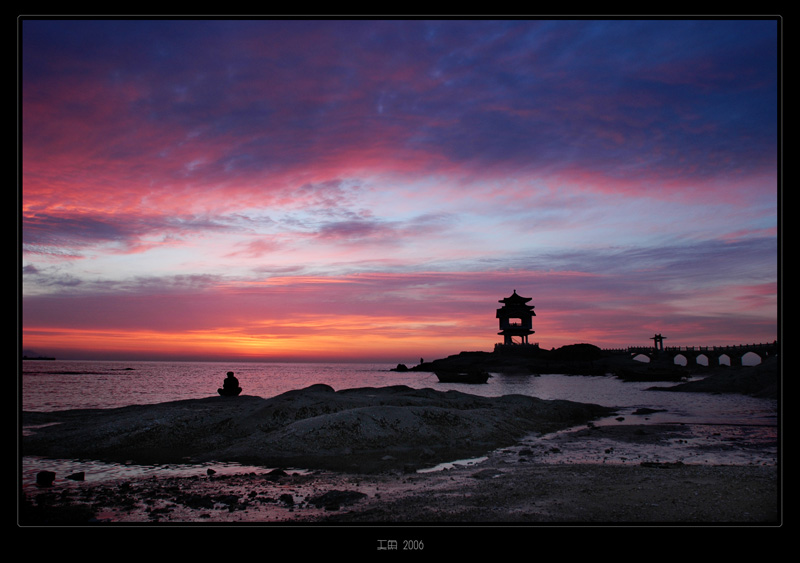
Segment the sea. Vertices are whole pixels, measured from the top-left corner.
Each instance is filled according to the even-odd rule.
[[[20,406],[23,411],[58,411],[72,409],[106,409],[216,396],[228,371],[234,371],[245,394],[267,398],[322,382],[338,390],[353,388],[402,385],[414,388],[430,388],[443,391],[453,390],[488,397],[517,394],[552,400],[559,399],[617,407],[617,414],[593,424],[682,424],[692,428],[696,436],[696,442],[682,445],[694,463],[775,464],[778,458],[779,413],[777,400],[739,395],[656,391],[652,387],[669,387],[676,383],[626,382],[612,376],[581,376],[562,374],[518,375],[493,373],[487,384],[440,383],[434,373],[392,371],[395,365],[375,363],[292,363],[26,360],[22,364]],[[94,481],[152,475],[195,475],[204,470],[203,466],[142,466],[130,464],[108,464],[90,460],[48,460],[26,456],[22,458],[23,485],[32,485],[37,471],[47,469],[61,475],[84,470]],[[608,458],[576,448],[548,458],[553,462],[607,462]],[[728,453],[717,451],[704,457],[702,444],[721,440],[731,444]],[[233,463],[213,465],[216,472],[235,473],[254,469]],[[623,452],[612,459],[617,461],[635,458],[637,452]],[[632,414],[639,409],[656,410],[645,417]],[[454,464],[469,463],[475,460],[453,460]],[[676,444],[668,444],[674,457]],[[21,427],[22,433],[36,430]]]

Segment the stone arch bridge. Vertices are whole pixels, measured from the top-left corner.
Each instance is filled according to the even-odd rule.
[[[660,340],[656,340],[656,346],[642,347],[630,347],[626,349],[608,350],[613,352],[630,354],[631,358],[641,355],[647,356],[651,361],[660,360],[670,360],[671,364],[680,356],[686,358],[687,366],[700,365],[697,359],[703,356],[707,359],[709,365],[719,365],[721,356],[727,356],[732,366],[741,366],[743,357],[749,353],[756,354],[763,361],[778,354],[778,345],[777,340],[771,343],[724,346],[686,346],[664,347]]]

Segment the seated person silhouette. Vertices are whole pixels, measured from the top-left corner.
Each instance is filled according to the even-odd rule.
[[[223,383],[223,387],[218,389],[218,393],[222,396],[237,396],[241,393],[242,389],[239,385],[238,379],[234,376],[234,372],[227,372],[227,376]]]

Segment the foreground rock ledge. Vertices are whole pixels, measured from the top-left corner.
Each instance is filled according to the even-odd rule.
[[[23,412],[23,426],[37,426],[31,435],[23,438],[23,454],[62,458],[82,458],[135,463],[171,463],[230,461],[268,466],[301,467],[368,473],[401,468],[410,469],[481,454],[508,445],[531,432],[547,433],[613,414],[614,408],[559,400],[550,401],[519,395],[487,398],[454,391],[440,391],[396,386],[335,391],[330,386],[319,384],[266,399],[252,396],[220,397],[109,409],[84,409],[47,413]]]

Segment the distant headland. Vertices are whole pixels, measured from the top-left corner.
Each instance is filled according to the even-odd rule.
[[[669,391],[690,391],[720,393],[737,393],[763,397],[776,397],[778,393],[780,369],[777,354],[764,355],[761,364],[745,367],[733,361],[731,366],[694,364],[685,366],[674,363],[674,356],[667,354],[651,354],[652,358],[649,363],[632,359],[630,352],[603,350],[591,344],[574,344],[551,350],[545,350],[534,346],[500,347],[492,352],[465,352],[410,367],[400,364],[393,370],[414,372],[457,373],[488,372],[516,376],[534,376],[551,373],[581,376],[614,376],[625,381],[663,382],[680,383],[667,387],[652,387],[651,389]],[[694,376],[704,376],[699,380],[687,381]]]
[[[727,346],[686,346],[664,347],[666,337],[659,333],[649,338],[654,345],[612,349],[602,349],[592,344],[584,343],[572,344],[548,350],[528,341],[533,332],[534,306],[529,304],[532,298],[520,296],[515,289],[510,296],[499,300],[502,306],[496,310],[499,332],[503,339],[491,352],[465,352],[413,366],[398,365],[395,371],[450,372],[474,372],[479,371],[509,374],[534,375],[545,373],[556,373],[576,375],[602,375],[611,374],[626,380],[653,381],[679,381],[695,374],[708,374],[723,365],[721,358],[726,355],[732,367],[742,367],[745,354],[756,354],[762,362],[778,357],[778,342]],[[680,355],[686,364],[675,362]],[[636,361],[641,357],[646,361]]]
[[[710,362],[706,365],[697,362],[697,357],[701,355],[718,360],[721,355],[727,354],[733,367],[742,366],[741,357],[751,351],[760,355],[762,362],[778,354],[764,351],[778,348],[776,344],[724,347],[696,348],[692,350],[678,349],[661,351],[652,349],[638,348],[607,350],[588,343],[580,343],[549,350],[533,345],[498,346],[492,352],[466,351],[440,359],[421,363],[412,367],[397,366],[399,371],[417,371],[428,372],[460,370],[482,370],[507,374],[536,375],[544,373],[559,373],[575,375],[603,375],[612,374],[624,379],[651,376],[655,380],[680,379],[689,375],[706,373],[720,365]],[[693,360],[685,365],[675,364],[677,354]],[[636,361],[636,356],[646,356],[648,361]]]

